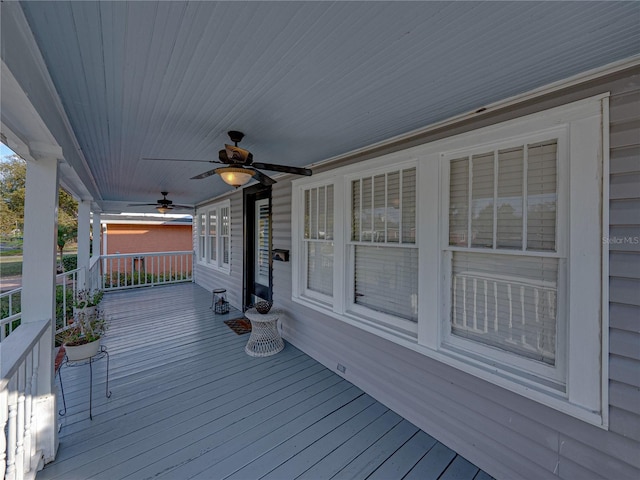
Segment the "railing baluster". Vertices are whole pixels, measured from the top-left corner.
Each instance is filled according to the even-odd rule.
[[[484,305],[485,309],[484,314],[484,330],[483,328],[484,333],[488,333],[488,302],[487,285],[487,280],[484,280]]]
[[[463,326],[466,330],[467,326],[467,320],[466,289],[466,277],[463,277],[463,283],[462,287],[463,295]]]
[[[477,278],[474,278],[473,281],[473,329],[477,331]]]
[[[24,448],[25,424],[25,400],[26,378],[26,363],[24,363],[18,371],[17,380],[17,404],[16,427],[16,462],[15,460],[16,475],[21,479],[25,470],[25,461],[24,457],[25,453]]]
[[[0,429],[3,433],[0,437],[0,480],[5,478],[7,459],[7,450],[8,446],[7,442],[7,438],[4,433],[6,431],[8,419],[8,388],[0,388]]]
[[[6,431],[7,431],[7,455],[5,480],[15,480],[16,476],[16,469],[15,462],[16,458],[17,428],[17,378],[15,375],[9,380],[8,397],[8,419]]]

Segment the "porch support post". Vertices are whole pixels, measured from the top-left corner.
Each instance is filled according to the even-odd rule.
[[[52,461],[55,457],[58,444],[54,367],[55,308],[58,186],[58,159],[50,157],[39,157],[38,161],[27,161],[25,200],[22,286],[22,322],[26,324],[48,319],[52,324],[41,341],[37,359],[37,368],[34,374],[36,397],[33,407],[36,421],[35,429],[38,433],[37,448],[42,451],[45,461]]]
[[[80,270],[78,276],[78,283],[81,289],[87,289],[89,286],[87,281],[88,277],[90,250],[90,201],[82,200],[78,202],[78,229],[77,238],[78,242],[77,259],[77,266]]]
[[[89,280],[92,289],[98,289],[102,288],[102,280],[101,265],[96,266],[96,262],[100,262],[101,250],[101,232],[102,228],[101,223],[101,214],[98,212],[93,212],[92,233],[92,253],[90,262],[90,266],[98,270],[98,275],[92,274]]]
[[[101,214],[98,212],[93,212],[92,235],[92,257],[98,258],[101,254]]]

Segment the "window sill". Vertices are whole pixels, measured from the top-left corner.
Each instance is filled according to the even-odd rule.
[[[224,273],[228,275],[230,275],[230,267],[222,267],[210,264],[211,263],[201,262],[203,261],[198,261],[196,262],[197,266],[202,267],[218,272]]]

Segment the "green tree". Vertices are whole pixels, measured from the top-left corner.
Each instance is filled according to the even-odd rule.
[[[4,158],[0,165],[0,234],[7,235],[17,228],[22,230],[24,226],[24,211],[26,168],[26,162],[16,155]],[[58,202],[58,232],[57,245],[60,256],[60,262],[62,265],[63,250],[68,243],[77,237],[77,214],[78,204],[70,194],[60,187]]]
[[[77,228],[78,224],[77,217],[77,212],[78,204],[69,193],[60,188],[58,201],[59,205],[58,214],[58,226],[57,245],[60,257],[59,261],[62,270],[64,270],[63,255],[65,246],[77,237]]]
[[[4,160],[0,162],[0,234],[7,235],[11,233],[15,228],[22,230],[24,225],[24,209],[26,166],[26,162],[16,155],[9,157],[4,157]]]

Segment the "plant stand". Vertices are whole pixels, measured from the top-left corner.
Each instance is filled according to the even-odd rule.
[[[77,361],[69,361],[66,355],[58,370],[63,404],[63,409],[59,411],[59,416],[64,416],[67,410],[62,377],[62,373],[63,367],[74,367],[88,364],[90,372],[89,412],[90,420],[92,420],[92,395],[93,381],[92,366],[94,362],[103,358],[106,357],[107,361],[106,380],[105,397],[110,398],[112,393],[109,389],[109,355],[106,347],[102,345],[98,353],[91,357]]]
[[[245,317],[251,321],[252,329],[245,351],[248,355],[256,357],[264,357],[276,354],[284,349],[284,341],[278,332],[277,323],[280,314],[276,311],[272,311],[266,314],[260,314],[253,308],[245,312]]]

